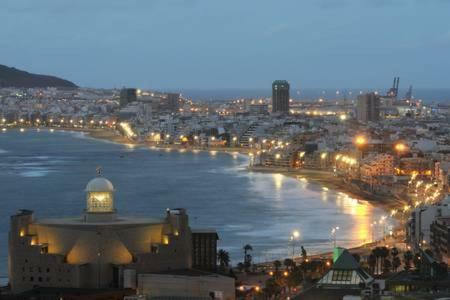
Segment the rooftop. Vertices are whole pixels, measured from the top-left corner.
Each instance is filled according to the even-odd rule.
[[[37,219],[35,224],[42,225],[46,225],[77,226],[94,226],[103,225],[101,226],[107,225],[112,226],[117,225],[115,226],[128,225],[142,225],[159,224],[164,223],[164,219],[160,218],[154,218],[132,217],[119,217],[113,221],[105,222],[88,222],[81,217],[70,217],[68,218],[59,218]]]

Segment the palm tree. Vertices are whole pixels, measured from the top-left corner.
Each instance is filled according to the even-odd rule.
[[[284,265],[288,271],[289,268],[290,269],[295,266],[295,262],[292,259],[288,258],[284,260]]]
[[[398,256],[399,252],[397,248],[395,247],[393,247],[390,252],[391,252],[392,260],[392,271],[396,272],[401,264],[400,258]]]
[[[251,265],[252,257],[248,252],[253,250],[252,246],[249,244],[247,244],[243,247],[244,251],[244,262],[245,270],[248,272]]]
[[[401,261],[399,257],[398,256],[394,256],[396,257],[393,257],[392,266],[394,272],[398,272],[397,271],[401,264]]]
[[[372,274],[376,273],[375,272],[375,268],[377,264],[377,259],[376,254],[375,256],[373,249],[372,252],[369,256],[368,259],[368,263]]]
[[[305,247],[301,246],[301,255],[304,262],[307,258],[307,251],[303,248]]]
[[[248,252],[253,250],[252,246],[250,244],[246,244],[243,248],[244,252],[244,262],[248,254]]]
[[[376,247],[372,250],[372,254],[375,256],[376,262],[375,267],[374,274],[378,274],[381,273],[381,251],[382,251],[380,247]]]
[[[393,247],[390,252],[391,252],[391,255],[392,257],[396,257],[399,253],[398,249],[395,247]]]
[[[408,251],[405,252],[403,258],[404,256],[404,260],[405,270],[407,270],[408,271],[411,267],[411,262],[413,258],[413,256],[412,252],[408,250]]]
[[[381,265],[381,270],[385,271],[384,270],[384,267],[386,259],[389,255],[389,249],[386,247],[381,247],[380,254],[381,260],[382,258]]]
[[[244,270],[244,264],[241,262],[240,261],[237,265],[238,270],[241,272]]]
[[[226,266],[227,268],[229,265],[230,259],[229,254],[228,252],[222,249],[220,249],[217,254],[217,259],[219,263],[221,269],[224,270]]]
[[[420,253],[417,253],[414,255],[413,262],[416,269],[420,269],[421,261],[421,257]]]
[[[275,260],[273,263],[275,270],[275,274],[277,274],[281,266],[281,262],[279,260]]]
[[[392,264],[390,260],[388,259],[384,259],[383,273],[387,273],[391,270],[392,266]]]

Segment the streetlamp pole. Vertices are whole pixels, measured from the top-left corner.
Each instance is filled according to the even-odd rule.
[[[336,248],[337,238],[337,232],[339,229],[339,227],[337,226],[335,227],[333,227],[331,231],[331,234],[333,238],[333,242],[334,248]]]
[[[298,230],[294,230],[291,235],[290,240],[292,244],[292,260],[294,260],[295,254],[295,245],[296,239],[297,241],[300,235],[299,231]]]

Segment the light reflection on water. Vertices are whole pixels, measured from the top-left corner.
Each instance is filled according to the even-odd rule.
[[[301,233],[296,248],[302,245],[311,253],[331,250],[330,229],[335,226],[341,227],[337,235],[338,246],[354,246],[371,239],[371,223],[382,215],[383,211],[374,207],[367,202],[353,199],[344,193],[310,182],[304,178],[292,178],[281,175],[248,172],[244,169],[248,162],[245,156],[235,153],[223,153],[212,151],[162,151],[139,147],[100,142],[78,133],[72,134],[57,132],[51,134],[43,130],[38,135],[31,130],[21,133],[10,130],[0,136],[0,153],[3,165],[0,174],[0,192],[2,196],[0,203],[3,207],[0,213],[0,275],[6,274],[8,216],[20,208],[34,209],[38,216],[63,216],[80,214],[85,203],[83,191],[85,183],[94,176],[96,166],[101,165],[105,174],[117,187],[116,204],[119,214],[163,216],[166,207],[187,207],[192,227],[216,228],[220,236],[220,247],[229,250],[234,264],[242,260],[242,245],[249,243],[253,246],[255,261],[290,256],[293,248],[288,239],[295,229]],[[40,177],[26,177],[22,172],[35,171],[38,167]]]

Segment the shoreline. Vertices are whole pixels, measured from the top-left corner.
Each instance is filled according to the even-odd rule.
[[[256,172],[272,174],[279,174],[299,180],[305,179],[312,183],[320,185],[338,192],[342,192],[358,200],[369,202],[373,206],[378,207],[386,211],[400,205],[400,201],[396,199],[392,203],[388,203],[386,198],[385,200],[376,198],[371,199],[366,195],[356,192],[348,190],[344,182],[340,179],[334,176],[333,173],[319,170],[293,170],[285,168],[272,168],[260,166],[246,167],[248,172]],[[238,153],[243,155],[247,155],[255,149],[241,148],[205,147],[186,147],[182,145],[164,144],[157,144],[150,142],[130,140],[112,129],[100,128],[83,128],[61,127],[26,127],[28,128],[72,132],[81,132],[90,138],[101,140],[124,145],[130,145],[148,147],[155,149],[160,149],[181,150],[193,152],[198,151],[214,151],[228,153]],[[384,239],[378,239],[372,242],[358,245],[348,248],[349,251],[358,251],[362,252],[372,245],[377,245],[384,242]],[[313,253],[309,256],[312,258],[319,258],[328,257],[333,254],[330,250],[326,252]],[[272,263],[272,261],[259,263],[258,265],[265,266]],[[301,259],[300,257],[295,257],[295,261]]]
[[[305,179],[309,182],[320,184],[329,189],[332,189],[338,192],[343,192],[350,196],[359,200],[367,201],[375,206],[377,206],[387,210],[402,207],[407,203],[396,198],[388,199],[387,197],[374,195],[369,195],[365,194],[360,191],[353,191],[348,189],[348,184],[341,179],[337,177],[331,172],[318,170],[302,169],[295,170],[286,168],[275,168],[260,166],[253,166],[247,168],[250,172],[271,173],[276,173],[293,178],[301,180]]]
[[[279,174],[299,180],[305,179],[313,183],[322,185],[327,188],[335,190],[338,192],[343,192],[358,200],[366,201],[385,210],[402,207],[408,202],[405,200],[401,200],[394,198],[388,200],[386,196],[368,195],[360,191],[356,191],[348,189],[348,185],[341,179],[337,177],[331,172],[319,170],[303,169],[296,170],[287,168],[277,168],[261,166],[250,166],[245,169],[250,172],[254,172],[274,174]],[[226,153],[237,153],[243,155],[247,155],[256,149],[233,147],[213,147],[187,146],[172,144],[157,144],[153,142],[131,140],[112,129],[102,128],[86,128],[64,127],[26,127],[37,129],[43,128],[48,130],[81,132],[87,134],[85,135],[91,138],[106,141],[123,145],[130,145],[146,147],[163,150],[167,149],[176,151],[179,150],[194,152],[201,151],[209,152],[214,151]]]

